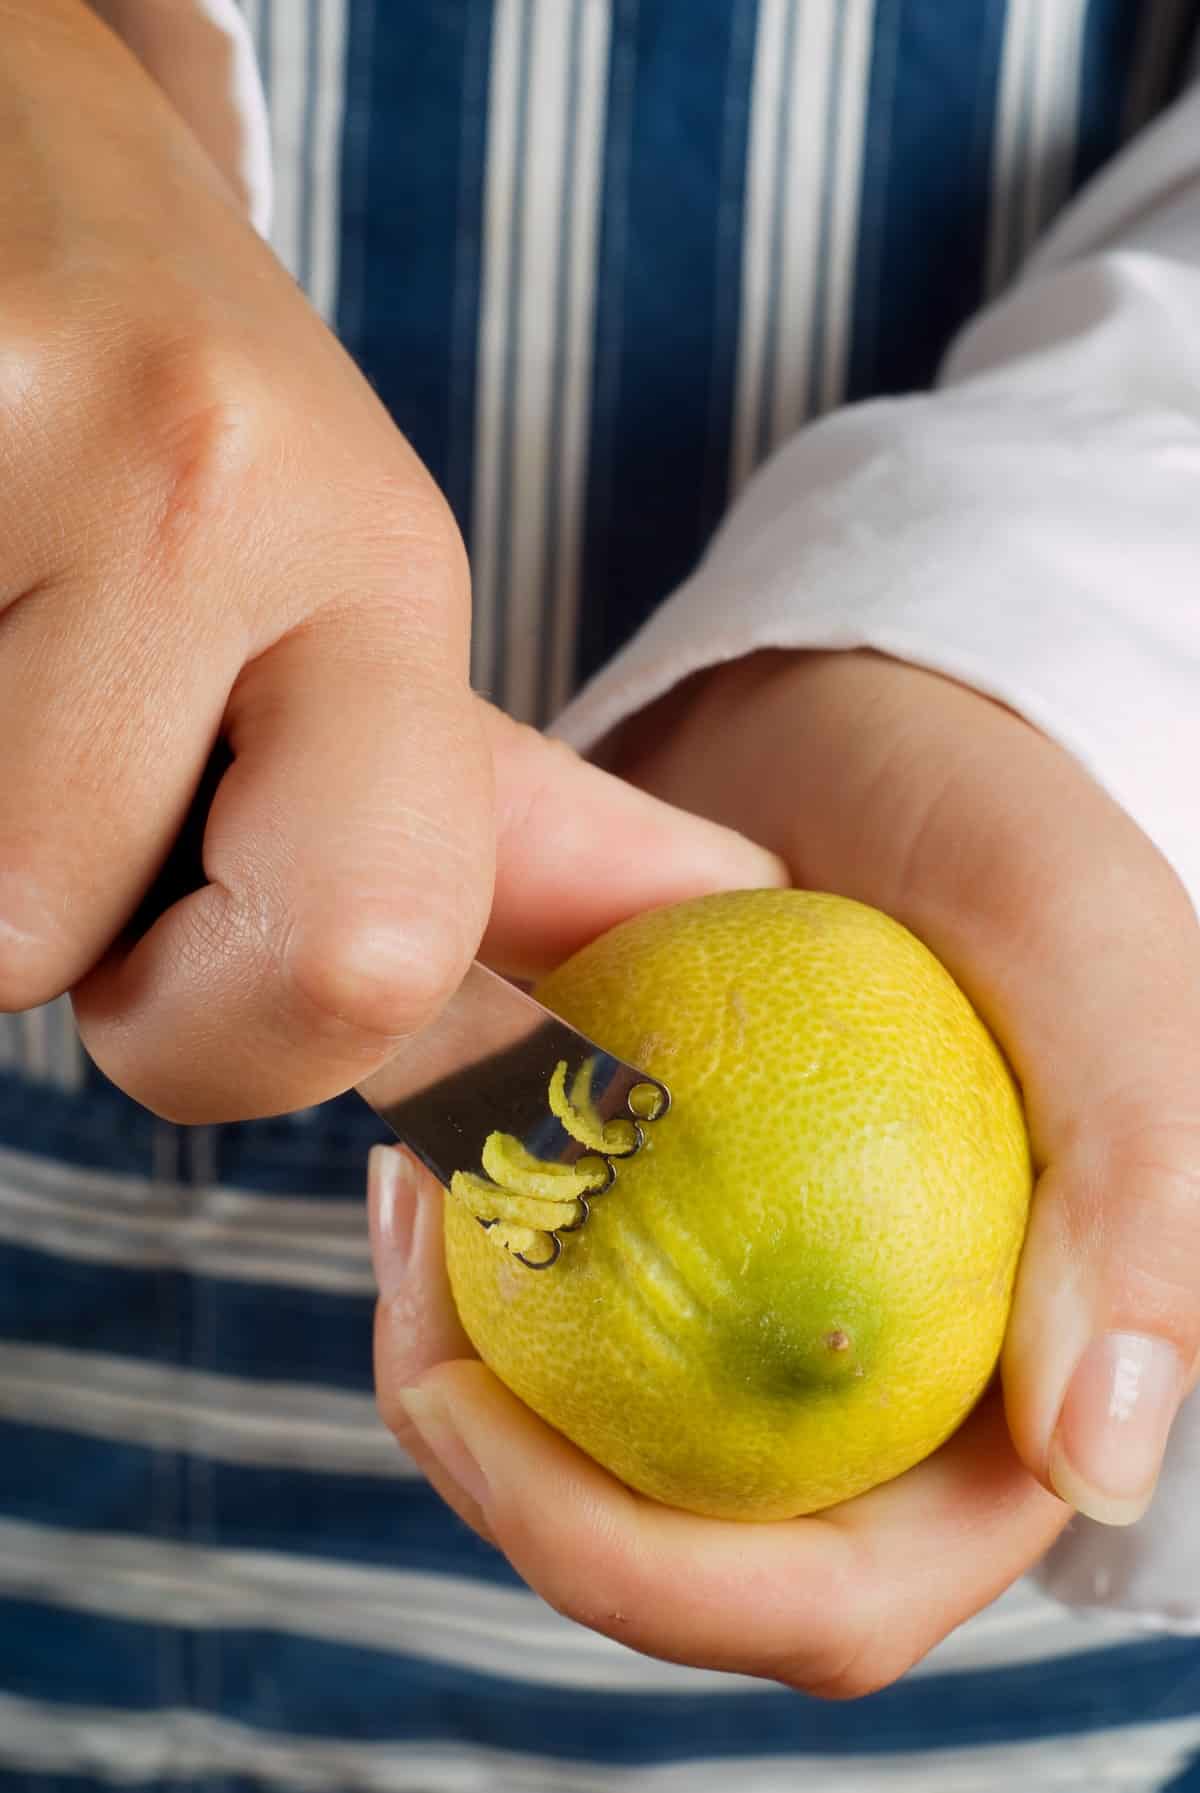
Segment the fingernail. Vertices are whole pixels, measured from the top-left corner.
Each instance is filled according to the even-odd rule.
[[[417,1184],[412,1164],[407,1155],[393,1147],[378,1144],[371,1147],[367,1166],[370,1241],[373,1265],[379,1296],[387,1301],[403,1283],[412,1254],[417,1209],[419,1205]]]
[[[441,1467],[477,1506],[485,1509],[488,1497],[488,1484],[483,1472],[462,1438],[446,1400],[439,1391],[420,1387],[410,1387],[398,1391],[400,1400],[411,1423]]]
[[[1113,1331],[1091,1340],[1072,1376],[1049,1450],[1048,1474],[1056,1493],[1082,1514],[1107,1525],[1129,1525],[1139,1518],[1150,1503],[1169,1431],[1183,1393],[1184,1371],[1178,1352],[1164,1340],[1135,1333]]]

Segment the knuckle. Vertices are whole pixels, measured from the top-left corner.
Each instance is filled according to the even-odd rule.
[[[193,557],[209,552],[213,526],[227,533],[250,474],[270,449],[269,428],[278,444],[287,433],[269,420],[279,411],[257,357],[220,324],[201,316],[182,293],[175,313],[120,279],[101,293],[82,279],[48,289],[40,279],[7,286],[0,297],[0,454],[6,511],[19,502],[24,512],[15,523],[58,561],[113,552],[118,533],[120,556],[148,570],[177,571],[181,553],[190,544]]]
[[[913,1660],[901,1654],[901,1638],[884,1613],[883,1574],[864,1547],[846,1541],[848,1548],[828,1553],[818,1585],[809,1585],[805,1604],[811,1612],[826,1615],[824,1623],[806,1626],[795,1644],[762,1666],[761,1672],[786,1685],[823,1700],[844,1701],[860,1698],[890,1685]]]
[[[784,1676],[779,1678],[815,1698],[841,1703],[857,1700],[882,1691],[896,1683],[911,1665],[910,1660],[895,1661],[885,1652],[866,1650],[858,1654],[829,1678],[803,1681]]]
[[[196,328],[177,339],[141,345],[132,357],[128,396],[143,461],[142,472],[149,517],[148,558],[166,574],[175,574],[188,551],[197,552],[216,529],[226,538],[253,509],[245,503],[248,487],[258,469],[278,467],[286,452],[263,374],[252,357],[207,329]]]
[[[455,989],[465,969],[468,957],[456,918],[425,912],[383,922],[347,917],[294,934],[286,959],[287,976],[301,1003],[326,1023],[333,1023],[371,1040],[385,1040],[411,1033],[433,1017]]]
[[[772,1669],[772,1678],[814,1697],[834,1702],[844,1702],[859,1699],[883,1690],[899,1679],[917,1658],[910,1652],[899,1653],[894,1644],[874,1630],[851,1624],[836,1647],[827,1644],[825,1661],[815,1665],[810,1654],[787,1657]]]
[[[359,614],[374,605],[387,615],[389,630],[395,630],[397,617],[404,625],[396,639],[412,662],[427,658],[432,677],[449,659],[455,662],[465,653],[468,638],[471,580],[466,548],[453,512],[424,469],[402,459],[398,468],[377,476],[365,489],[348,493],[340,526],[348,546],[347,558],[356,575],[340,599],[335,595],[331,608],[346,607]],[[361,489],[361,468],[352,470]]]

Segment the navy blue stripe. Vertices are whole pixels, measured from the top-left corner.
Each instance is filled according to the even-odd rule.
[[[1172,1779],[1163,1789],[1163,1793],[1200,1793],[1200,1754],[1192,1757],[1179,1776]]]
[[[464,528],[470,516],[469,459],[462,447],[473,438],[478,288],[488,60],[479,53],[481,32],[490,31],[491,0],[407,0],[401,19],[384,1],[360,2],[350,8],[347,48],[347,117],[342,160],[342,276],[338,312],[338,331],[450,499]]]
[[[102,1793],[112,1793],[113,1782],[109,1777],[104,1778],[27,1770],[6,1771],[0,1767],[0,1793]],[[210,1777],[185,1777],[172,1773],[168,1782],[157,1776],[150,1779],[134,1778],[128,1772],[121,1784],[127,1788],[136,1788],[138,1793],[176,1793],[177,1789],[194,1786],[212,1787]],[[250,1783],[231,1779],[223,1774],[220,1781],[221,1793],[263,1793],[264,1783],[260,1780]]]
[[[367,1296],[210,1279],[173,1270],[135,1269],[49,1256],[25,1247],[0,1245],[0,1337],[18,1343],[88,1350],[259,1380],[305,1383],[367,1394],[372,1393],[371,1346],[373,1300]]]
[[[852,1704],[824,1703],[772,1687],[759,1694],[625,1694],[546,1688],[409,1657],[256,1629],[210,1635],[204,1647],[216,1672],[193,1677],[189,1704],[245,1724],[303,1737],[403,1743],[458,1738],[519,1753],[626,1765],[782,1753],[860,1756],[1022,1742],[1196,1716],[1200,1708],[1200,1642],[1189,1639],[1149,1640],[1003,1670],[913,1678]],[[0,1686],[21,1696],[139,1711],[156,1709],[156,1681],[163,1629],[25,1602],[0,1602]]]
[[[997,94],[1006,7],[1003,0],[977,0],[950,8],[938,0],[877,0],[866,118],[856,279],[849,366],[849,395],[854,398],[927,386],[954,332],[978,306],[983,295]]]
[[[366,1160],[371,1144],[395,1138],[357,1096],[352,1093],[296,1116],[215,1129],[215,1173],[218,1181],[252,1193],[308,1196],[361,1203],[365,1198]]]
[[[515,504],[517,395],[521,325],[523,260],[525,243],[525,217],[528,176],[530,93],[533,26],[533,0],[522,0],[518,52],[517,102],[512,195],[506,232],[510,244],[506,300],[507,312],[501,427],[498,510],[497,574],[493,614],[494,646],[489,691],[502,699],[504,692],[512,566],[512,541]]]
[[[214,1142],[217,1179],[252,1193],[308,1196],[362,1202],[365,1189],[365,1159],[372,1143],[393,1137],[358,1097],[350,1094],[302,1114],[207,1131]],[[0,1146],[101,1174],[150,1179],[156,1167],[156,1144],[173,1135],[186,1145],[190,1130],[168,1128],[95,1074],[91,1087],[76,1093],[29,1082],[14,1074],[0,1074]],[[178,1162],[187,1163],[186,1150]]]
[[[41,1084],[32,1083],[15,1074],[0,1074],[0,1146],[55,1159],[74,1166],[125,1176],[149,1176],[154,1162],[154,1139],[157,1122],[148,1112],[136,1106],[103,1080],[93,1067],[92,1084],[83,1092],[69,1092]]]
[[[0,1518],[104,1532],[159,1534],[161,1527],[158,1498],[166,1461],[161,1453],[0,1420]],[[87,1475],[85,1483],[66,1479],[80,1469]]]
[[[597,311],[581,670],[588,672],[607,657],[694,565],[725,505],[741,270],[746,137],[753,66],[753,0],[618,0],[614,8],[597,287]]]
[[[466,1527],[421,1478],[396,1479],[234,1464],[94,1438],[54,1428],[0,1422],[0,1519],[125,1536],[166,1536],[227,1549],[261,1550],[347,1563],[479,1579],[502,1588],[522,1585],[505,1559]]]

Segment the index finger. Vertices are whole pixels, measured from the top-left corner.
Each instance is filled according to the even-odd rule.
[[[107,1076],[148,1107],[180,1122],[231,1120],[307,1106],[341,1092],[381,1061],[391,1040],[419,1027],[454,990],[482,934],[492,890],[491,762],[466,683],[432,673],[407,649],[400,623],[379,631],[331,615],[287,637],[245,669],[225,717],[233,761],[217,788],[203,834],[204,885],[167,909],[138,941],[110,954],[75,992],[83,1039]]]

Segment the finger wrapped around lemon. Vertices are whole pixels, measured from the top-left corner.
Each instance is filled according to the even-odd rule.
[[[948,971],[908,930],[875,909],[838,896],[795,890],[721,894],[642,914],[589,944],[543,982],[536,996],[583,1032],[668,1085],[672,1104],[602,1194],[587,1200],[588,1159],[570,1187],[547,1185],[546,1200],[587,1205],[587,1223],[564,1233],[556,1262],[538,1272],[480,1223],[479,1192],[446,1200],[445,1241],[451,1284],[461,1320],[484,1361],[538,1414],[633,1488],[670,1505],[728,1519],[765,1520],[820,1510],[900,1474],[942,1444],[977,1402],[998,1361],[1032,1189],[1031,1155],[1019,1091],[999,1046]],[[539,1195],[509,1194],[509,1228],[536,1225]]]

